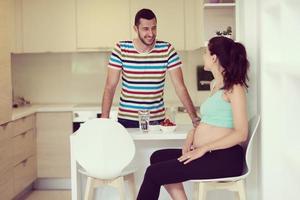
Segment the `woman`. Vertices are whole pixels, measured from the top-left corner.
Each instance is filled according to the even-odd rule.
[[[208,47],[203,57],[204,61],[204,69],[212,72],[214,79],[211,85],[211,93],[207,100],[201,106],[201,122],[197,127],[189,132],[182,149],[166,149],[157,151],[153,153],[150,159],[151,165],[147,168],[144,179],[137,198],[139,200],[155,200],[159,198],[160,188],[163,184],[173,200],[183,200],[187,199],[182,182],[193,179],[216,178],[235,176],[241,175],[244,161],[243,149],[239,144],[245,141],[248,136],[248,127],[246,97],[247,82],[248,78],[247,73],[249,66],[245,49],[243,45],[225,37],[215,37],[209,40]]]

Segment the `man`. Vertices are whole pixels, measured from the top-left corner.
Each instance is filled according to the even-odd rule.
[[[156,40],[157,28],[157,20],[155,15],[150,9],[143,9],[138,11],[135,17],[135,23],[134,28],[138,37],[130,41],[122,41],[116,44],[111,55],[108,66],[108,73],[102,103],[102,118],[108,118],[110,111],[114,94],[122,71],[122,89],[120,99],[118,115],[118,121],[124,126],[129,128],[139,127],[138,114],[138,110],[150,110],[150,123],[157,124],[165,119],[165,110],[163,98],[164,86],[166,73],[168,70],[177,94],[190,116],[195,127],[200,121],[184,83],[181,67],[181,63],[180,59],[172,45],[166,42]]]

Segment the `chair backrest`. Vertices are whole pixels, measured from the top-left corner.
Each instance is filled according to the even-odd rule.
[[[135,152],[135,146],[132,138],[127,131],[122,125],[115,121],[111,119],[93,119],[88,121],[81,125],[79,129],[73,134],[75,134],[71,141],[72,143],[74,155],[77,161],[84,169],[88,174],[94,177],[102,179],[111,179],[119,176],[122,171],[132,160],[134,156]]]
[[[256,115],[250,119],[248,125],[248,129],[249,129],[248,133],[248,137],[247,141],[244,142],[242,146],[243,146],[245,158],[245,162],[246,161],[243,174],[249,174],[251,170],[252,152],[254,137],[256,135],[260,121],[260,116],[258,115]]]

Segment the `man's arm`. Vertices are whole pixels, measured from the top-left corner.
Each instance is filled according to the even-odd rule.
[[[107,77],[104,90],[102,101],[102,111],[101,118],[109,118],[109,115],[113,99],[115,92],[115,90],[118,84],[120,78],[120,74],[121,70],[119,70],[108,67]]]
[[[191,118],[194,125],[199,123],[200,118],[197,115],[196,110],[191,99],[184,82],[183,77],[182,71],[180,67],[169,71],[170,76],[173,84],[175,88],[176,93],[179,98],[189,114],[190,118]]]

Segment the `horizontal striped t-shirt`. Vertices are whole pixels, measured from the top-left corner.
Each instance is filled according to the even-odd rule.
[[[150,121],[161,120],[165,118],[165,110],[163,98],[166,71],[181,67],[181,61],[173,46],[169,43],[161,41],[156,41],[155,45],[152,50],[146,53],[139,53],[134,46],[132,41],[122,41],[117,43],[112,52],[109,62],[108,67],[110,67],[118,70],[122,70],[122,87],[119,104],[118,117],[124,119],[138,121],[138,110],[150,110]]]

